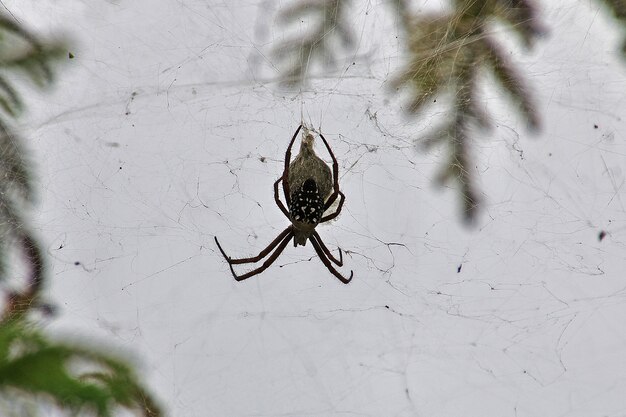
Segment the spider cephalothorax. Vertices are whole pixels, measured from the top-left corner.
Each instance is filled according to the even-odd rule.
[[[274,184],[274,197],[278,206],[291,223],[282,233],[255,257],[238,259],[233,259],[226,255],[215,236],[215,241],[220,251],[229,264],[233,276],[239,281],[261,273],[273,263],[288,244],[293,236],[294,246],[305,245],[307,240],[310,240],[316,252],[329,271],[345,284],[351,281],[353,275],[352,270],[349,278],[345,278],[332,266],[331,262],[340,267],[343,265],[341,248],[339,251],[339,259],[336,259],[322,241],[315,228],[319,224],[333,219],[340,214],[345,198],[344,194],[339,190],[338,177],[338,163],[324,136],[319,134],[333,161],[332,171],[326,163],[316,155],[313,148],[314,138],[306,128],[298,154],[291,163],[291,148],[302,126],[298,126],[285,154],[285,168],[283,174]],[[242,275],[237,275],[233,268],[233,264],[255,263],[267,256],[271,251],[272,253],[262,266]],[[279,198],[279,185],[281,181],[288,210]],[[323,214],[331,207],[339,196],[339,202],[335,211],[327,216]]]

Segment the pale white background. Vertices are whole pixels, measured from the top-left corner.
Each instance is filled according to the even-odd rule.
[[[41,200],[33,216],[49,254],[49,296],[60,308],[59,318],[48,325],[48,332],[62,336],[90,335],[101,345],[129,353],[171,416],[538,416],[626,416],[626,251],[624,110],[626,106],[626,65],[616,54],[623,33],[593,1],[545,2],[542,17],[551,34],[527,55],[506,28],[493,28],[532,86],[543,121],[542,133],[532,136],[486,75],[483,99],[497,126],[491,134],[475,132],[475,174],[486,204],[475,229],[462,226],[456,189],[435,187],[432,181],[446,156],[440,149],[425,154],[414,149],[415,140],[428,131],[444,107],[433,109],[415,120],[402,117],[402,99],[386,94],[386,83],[403,61],[394,21],[386,2],[354,2],[352,22],[357,50],[338,53],[337,66],[296,92],[280,89],[271,48],[287,36],[306,31],[306,22],[286,30],[275,22],[276,11],[292,3],[283,1],[134,0],[130,1],[4,1],[4,6],[39,33],[63,33],[73,39],[75,59],[67,61],[51,94],[27,94],[30,111],[20,128],[36,158]],[[301,118],[325,132],[339,160],[342,189],[348,198],[342,216],[318,230],[328,245],[346,250],[344,273],[354,270],[354,282],[344,286],[324,268],[311,247],[290,247],[264,274],[237,284],[213,243],[216,234],[232,257],[254,255],[288,224],[272,197],[272,183],[281,173],[285,148]]]

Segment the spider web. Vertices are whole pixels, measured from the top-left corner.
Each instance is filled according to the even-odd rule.
[[[553,32],[532,55],[524,55],[502,28],[498,38],[523,69],[535,91],[545,125],[536,138],[528,134],[499,92],[484,88],[485,105],[494,113],[495,128],[490,135],[477,132],[472,144],[476,175],[486,204],[475,228],[469,229],[460,222],[456,190],[432,184],[446,151],[418,152],[414,141],[446,114],[440,102],[417,120],[401,116],[402,98],[384,94],[384,85],[402,63],[402,45],[388,4],[355,1],[350,8],[356,51],[336,54],[332,68],[310,62],[310,82],[294,90],[280,87],[269,45],[311,29],[308,19],[284,29],[273,21],[284,2],[141,1],[77,4],[66,1],[6,5],[19,17],[43,28],[63,26],[76,38],[76,53],[51,96],[31,106],[31,121],[22,129],[38,159],[41,197],[38,227],[47,245],[52,279],[49,298],[57,302],[62,313],[49,327],[60,335],[81,331],[133,353],[154,390],[171,414],[189,416],[383,416],[624,415],[626,333],[620,319],[626,314],[624,183],[623,107],[624,66],[615,55],[619,34],[597,7],[562,1],[542,11]],[[344,249],[344,271],[354,270],[354,280],[345,287],[325,269],[311,246],[287,249],[265,273],[237,284],[213,242],[215,234],[233,258],[255,255],[289,224],[273,201],[272,184],[282,172],[286,145],[301,120],[323,132],[339,161],[340,185],[347,198],[341,216],[317,229],[330,250]],[[319,142],[318,153],[329,162]]]

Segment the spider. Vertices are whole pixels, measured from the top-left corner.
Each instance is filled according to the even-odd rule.
[[[333,161],[332,173],[328,165],[316,155],[313,149],[314,137],[305,129],[299,153],[291,163],[291,149],[298,134],[303,126],[301,124],[294,133],[285,155],[285,166],[282,176],[274,182],[274,200],[283,213],[292,223],[284,230],[256,256],[247,258],[234,259],[225,254],[216,236],[215,241],[220,251],[228,263],[235,280],[241,281],[261,273],[271,265],[284,250],[293,236],[294,247],[305,244],[309,240],[320,259],[329,271],[342,282],[347,285],[353,277],[353,270],[347,279],[334,268],[333,263],[339,267],[343,265],[342,252],[339,247],[339,259],[335,258],[326,246],[315,229],[318,224],[332,220],[340,214],[346,196],[339,190],[338,175],[338,163],[327,141],[320,132],[320,136]],[[238,264],[255,263],[266,257],[271,251],[272,253],[261,266],[242,275],[237,275],[232,266]],[[327,209],[336,201],[339,196],[339,202],[334,213],[323,216]],[[279,184],[281,180],[287,208],[279,198]]]

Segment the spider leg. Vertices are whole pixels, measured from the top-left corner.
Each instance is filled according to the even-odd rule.
[[[320,223],[322,223],[333,219],[337,217],[341,212],[345,199],[345,196],[341,191],[338,193],[340,197],[339,203],[334,213],[332,213],[326,216],[321,218]],[[328,207],[324,207],[324,211],[326,211]]]
[[[314,235],[320,245],[321,248],[329,259],[339,267],[343,266],[342,253],[341,248],[338,248],[339,252],[339,258],[338,260],[333,256],[331,252],[324,243],[318,233],[314,230],[312,234]]]
[[[353,274],[352,270],[349,278],[346,278],[337,271],[332,265],[330,261],[326,255],[315,235],[311,235],[309,238],[312,244],[320,259],[331,273],[337,277],[342,283],[347,284],[352,280]]]
[[[290,226],[284,230],[256,256],[247,258],[239,258],[234,259],[226,255],[225,251],[222,248],[218,241],[217,237],[214,237],[216,243],[222,254],[229,264],[236,264],[253,263],[257,262],[263,258],[279,244],[282,239],[292,231],[292,227]]]
[[[289,168],[291,157],[291,150],[294,142],[298,134],[302,127],[302,123],[297,129],[292,138],[285,155],[285,167],[282,178],[283,180],[283,190],[287,204],[287,206],[291,206],[290,195],[288,180]]]
[[[319,134],[324,143],[326,148],[330,155],[332,159],[333,163],[332,172],[333,170],[333,192],[330,196],[326,202],[325,206],[325,210],[332,205],[340,193],[338,180],[339,181],[338,167],[338,163],[334,154],[327,141],[324,136],[320,132]]]
[[[279,182],[284,179],[281,176],[279,179],[275,181],[274,186],[274,197],[276,202],[278,206],[286,217],[291,220],[289,213],[289,212],[285,206],[282,202],[279,197],[279,190],[278,186]]]
[[[261,272],[271,265],[284,249],[292,236],[292,228],[290,225],[282,232],[265,248],[256,256],[247,258],[233,259],[227,255],[219,243],[217,237],[214,237],[216,243],[220,251],[229,265],[231,272],[236,280],[239,281],[248,278]],[[235,273],[232,265],[236,264],[253,263],[257,262],[262,259],[278,245],[278,247],[270,257],[266,260],[262,266],[243,275],[239,276]]]
[[[241,281],[258,274],[262,273],[266,269],[273,264],[273,263],[284,250],[291,238],[291,233],[289,233],[278,246],[269,258],[259,267],[240,276],[235,275],[231,265],[231,271],[237,281]]]

